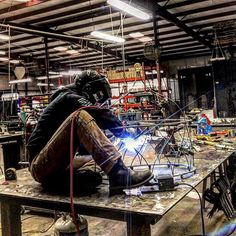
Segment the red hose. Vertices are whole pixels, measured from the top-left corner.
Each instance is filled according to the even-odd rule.
[[[95,106],[89,106],[87,107],[82,107],[77,110],[74,114],[72,118],[71,124],[70,141],[70,205],[71,209],[72,219],[75,225],[77,233],[78,236],[81,236],[78,224],[77,223],[77,215],[75,211],[74,204],[74,200],[73,183],[73,168],[74,150],[74,137],[75,119],[78,112],[83,109],[94,108],[99,108]]]

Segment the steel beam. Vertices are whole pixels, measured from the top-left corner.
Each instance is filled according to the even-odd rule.
[[[152,0],[154,9],[155,9],[157,15],[179,27],[181,29],[194,39],[198,41],[209,48],[212,49],[212,46],[210,42],[206,40],[197,33],[194,31],[188,26],[183,22],[177,18],[177,17],[170,13],[163,7],[162,7],[153,0]]]
[[[27,2],[14,5],[9,8],[9,6],[5,8],[0,9],[0,15],[12,12],[19,10],[21,10],[25,8],[30,6],[30,3],[32,7],[33,6],[41,4],[45,2],[47,2],[47,0],[41,0],[41,1],[33,3],[31,3]],[[4,16],[3,18],[5,19]]]
[[[28,11],[18,14],[13,14],[9,17],[3,18],[7,21],[14,21],[28,17],[33,16],[40,14],[44,14],[46,12],[55,11],[53,10],[61,9],[75,5],[77,5],[87,1],[88,0],[83,0],[77,1],[79,0],[73,0],[65,2],[64,2],[60,4],[50,6],[40,9],[34,8],[36,9],[32,11]],[[13,11],[16,11],[25,8],[29,6],[29,3],[22,3],[24,4],[19,4],[15,6],[12,6],[9,11],[9,8],[5,8],[0,10],[0,14],[2,14]],[[37,4],[41,4],[49,1],[46,0],[42,1],[42,0],[39,1],[41,2]],[[49,18],[51,17],[47,16],[48,19],[51,19]],[[37,21],[38,22],[40,18],[38,18]],[[1,20],[1,16],[0,18]],[[77,10],[78,12],[78,9]],[[64,13],[65,15],[65,12]]]
[[[110,13],[109,8],[103,1],[102,3],[98,3],[91,6],[88,6],[77,9],[77,8],[72,10],[63,12],[57,13],[53,15],[53,22],[51,19],[50,22],[42,22],[44,21],[48,21],[48,16],[40,17],[40,18],[27,21],[27,24],[33,24],[38,23],[42,26],[43,25],[47,26],[48,28],[62,25],[84,20],[89,19],[103,15],[109,15]],[[89,13],[86,12],[90,11],[89,12]],[[87,13],[82,13],[85,12]],[[40,19],[40,24],[39,22]]]
[[[202,16],[185,20],[184,23],[185,24],[194,22],[199,21],[211,19],[213,17],[215,18],[220,17],[224,17],[224,16],[236,14],[236,11],[234,10],[233,10],[229,12],[221,12],[213,15]],[[12,43],[22,41],[33,39],[35,37],[28,36],[26,36],[21,38],[15,39],[12,40]],[[88,26],[86,23],[85,25],[75,26],[74,26],[64,29],[64,31],[70,31],[78,29],[78,27],[82,27],[81,28]],[[129,27],[132,27],[137,25],[137,22],[133,22],[135,23],[130,23],[125,25],[124,28],[125,29]],[[169,23],[168,24],[164,24],[159,26],[159,29],[169,27],[170,27],[174,24]],[[94,24],[101,23],[105,23],[103,20],[101,21],[94,21]],[[83,33],[75,36],[82,36],[82,37],[88,34],[89,33]],[[179,17],[185,14],[185,12],[180,12],[182,13],[177,13]],[[154,28],[150,26],[144,30],[152,30]],[[104,30],[110,30],[110,27],[106,28],[102,29]],[[114,30],[116,30],[120,27],[114,27]],[[143,30],[141,29],[137,30],[138,31],[142,32]],[[207,26],[212,25],[212,23],[208,24],[207,25]],[[157,20],[159,19],[161,18],[157,18]],[[195,26],[192,28],[196,28]],[[118,17],[117,20],[119,20]],[[135,32],[137,32],[136,31],[132,31]],[[127,34],[126,32],[125,35]]]
[[[68,35],[62,33],[58,33],[57,31],[46,29],[48,30],[43,29],[40,27],[27,25],[23,24],[11,23],[10,26],[12,28],[25,33],[33,33],[36,35],[43,37],[54,38],[60,40],[66,41],[71,43],[75,43],[81,45],[81,39],[76,39],[76,37]],[[122,56],[119,52],[115,52],[108,48],[104,48],[103,51],[104,53],[112,56],[116,58],[122,58]],[[103,50],[99,44],[95,44],[88,42],[86,42],[86,46],[100,52]]]

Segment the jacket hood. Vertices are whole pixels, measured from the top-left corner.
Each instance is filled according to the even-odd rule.
[[[50,97],[50,101],[52,101],[58,97],[60,95],[64,93],[72,91],[72,92],[76,92],[78,95],[78,92],[76,88],[77,88],[75,84],[73,83],[74,84],[70,84],[56,90]]]

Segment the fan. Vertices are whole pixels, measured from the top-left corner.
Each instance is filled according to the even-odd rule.
[[[160,56],[161,52],[161,48],[160,45],[157,45],[156,47],[155,41],[150,41],[146,43],[144,47],[144,56],[149,60],[158,60]]]

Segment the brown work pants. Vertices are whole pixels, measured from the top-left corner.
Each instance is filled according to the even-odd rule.
[[[110,141],[104,134],[97,125],[93,117],[89,113],[84,110],[80,110],[73,113],[67,118],[57,130],[49,141],[46,145],[41,151],[33,160],[30,167],[30,171],[35,180],[39,182],[44,183],[52,176],[59,175],[64,172],[67,168],[69,164],[70,160],[70,140],[71,126],[73,117],[75,117],[74,126],[74,147],[77,147],[81,143],[87,150],[92,156],[94,160],[101,168],[107,175],[114,165],[117,159],[118,159],[122,156]]]

